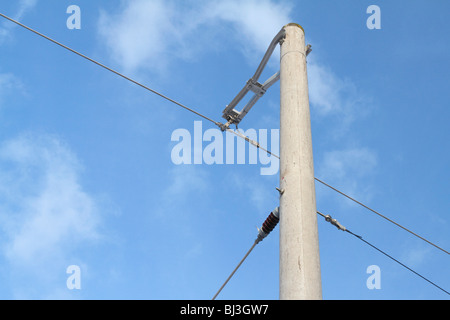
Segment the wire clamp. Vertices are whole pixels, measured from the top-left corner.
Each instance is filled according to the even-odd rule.
[[[332,218],[330,215],[326,215],[325,218],[325,220],[335,226],[340,230],[345,231],[347,231],[346,227],[342,226],[337,220]]]

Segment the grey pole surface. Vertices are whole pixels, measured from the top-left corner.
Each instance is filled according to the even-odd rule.
[[[313,300],[322,299],[321,278],[316,208],[313,158],[306,60],[306,53],[305,36],[303,28],[297,24],[291,23],[284,27],[286,36],[281,45],[280,90],[281,99],[280,104],[280,185],[281,192],[280,201],[280,300]]]

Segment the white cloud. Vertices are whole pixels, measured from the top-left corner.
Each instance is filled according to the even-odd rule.
[[[411,267],[418,267],[429,259],[430,257],[431,252],[432,248],[430,247],[426,247],[422,245],[412,248],[408,246],[408,247],[405,245],[402,251],[402,256],[401,261],[402,261],[407,265]]]
[[[182,4],[178,2],[157,0],[153,1],[135,0],[122,3],[120,13],[108,13],[103,11],[100,16],[98,27],[100,38],[104,41],[111,52],[113,59],[128,71],[133,71],[140,67],[159,72],[164,69],[173,58],[188,59],[207,50],[213,46],[216,36],[237,38],[238,46],[246,53],[265,51],[271,40],[285,23],[290,22],[289,18],[290,6],[285,3],[281,3],[268,0],[257,1],[253,0],[243,2],[234,0],[214,2],[204,1],[191,1]],[[229,28],[224,28],[223,23],[231,27],[231,33]]]
[[[320,117],[335,117],[338,121],[333,122],[336,126],[335,134],[342,132],[348,129],[351,123],[367,114],[372,105],[369,98],[358,92],[357,87],[353,81],[338,76],[333,71],[321,64],[315,62],[316,58],[312,58],[308,63],[308,72],[309,92],[310,104],[316,115]]]
[[[0,73],[0,106],[1,108],[4,97],[5,96],[15,90],[23,91],[23,86],[21,81],[14,75],[10,73]]]
[[[170,178],[170,184],[165,192],[166,198],[167,200],[176,198],[185,201],[192,192],[196,193],[203,192],[208,189],[209,185],[209,180],[207,172],[198,166],[192,165],[180,165],[175,167],[171,170],[169,174]]]
[[[26,13],[32,9],[37,5],[37,0],[19,0],[18,5],[17,12],[12,16],[10,17],[16,20],[21,20]],[[11,32],[12,28],[16,27],[16,25],[9,21],[3,21],[3,22],[0,28],[0,44],[7,39],[11,37]]]
[[[112,54],[113,58],[118,62],[127,70],[132,70],[138,67],[145,66],[157,67],[164,55],[167,54],[175,33],[175,29],[171,22],[173,18],[173,14],[168,5],[163,1],[147,1],[139,0],[128,3],[120,13],[108,14],[102,10],[99,21],[99,34],[105,41]]]
[[[262,181],[267,179],[258,175],[251,177],[242,175],[235,173],[231,173],[229,179],[234,190],[237,190],[242,196],[246,200],[250,201],[255,210],[250,214],[255,214],[259,218],[264,219],[270,211],[276,207],[278,200],[278,192],[269,184],[262,183]]]
[[[290,14],[292,9],[292,5],[286,1],[282,2],[278,2],[267,0],[249,0],[247,1],[223,1],[215,3],[208,8],[210,19],[215,20],[217,19],[224,23],[231,23],[233,29],[239,43],[235,45],[240,46],[245,50],[260,52],[265,52],[274,36],[278,33],[282,27],[291,21]]]
[[[377,158],[375,152],[367,148],[348,148],[350,149],[337,150],[324,153],[323,158],[318,162],[318,166],[316,167],[317,177],[331,183],[335,186],[339,186],[339,189],[344,191],[348,194],[356,197],[361,200],[368,200],[371,196],[369,183],[362,184],[361,181],[365,181],[375,171],[377,164]]]
[[[362,177],[371,172],[377,164],[377,161],[373,151],[366,148],[353,148],[349,149],[326,152],[322,163],[321,172],[325,172],[327,177],[340,179],[345,178],[350,173],[356,177]]]
[[[24,135],[18,138],[5,142],[0,147],[0,227],[5,236],[1,246],[1,252],[10,263],[21,266],[37,265],[66,257],[80,243],[98,240],[100,236],[99,230],[100,216],[98,204],[94,198],[84,191],[79,180],[79,176],[81,167],[75,155],[58,138],[42,135]]]
[[[251,64],[257,66],[272,39],[281,28],[292,20],[293,3],[289,1],[259,0],[240,1],[236,0],[208,1],[189,1],[182,4],[171,1],[156,0],[152,1],[136,0],[134,1],[122,1],[120,11],[114,13],[103,11],[100,16],[98,27],[100,38],[111,52],[112,58],[128,72],[144,69],[148,71],[162,73],[174,60],[185,59],[203,55],[210,50],[241,50]],[[368,100],[358,92],[357,87],[352,81],[342,78],[318,61],[314,53],[308,60],[309,90],[311,106],[318,116],[334,116],[338,119],[335,133],[344,132],[355,119],[367,113]],[[273,59],[278,65],[278,56],[275,51]]]
[[[189,210],[186,209],[186,205],[190,204],[207,194],[211,187],[210,178],[207,171],[200,166],[196,165],[179,165],[172,168],[168,173],[167,185],[163,186],[159,203],[155,210],[156,216],[166,221],[173,219],[187,218],[186,214]]]
[[[136,0],[122,2],[121,10],[115,13],[102,12],[99,23],[99,34],[110,50],[114,59],[125,68],[132,71],[139,68],[155,71],[161,71],[174,59],[185,59],[197,54],[203,54],[218,47],[234,44],[233,48],[237,48],[242,51],[252,64],[257,65],[270,42],[283,25],[292,21],[293,1],[257,0],[240,1],[236,0],[225,0],[212,2],[204,1],[190,1],[176,5],[174,1],[152,1]],[[314,112],[313,116],[324,117],[332,117],[333,123],[331,136],[335,138],[347,131],[351,123],[367,113],[367,98],[362,95],[352,81],[341,77],[328,68],[313,55],[308,58],[308,69],[310,102]],[[326,154],[322,170],[324,177],[335,176],[339,171],[330,172],[332,167],[339,166],[342,172],[349,172],[356,169],[349,164],[362,166],[358,161],[364,163],[368,171],[377,164],[370,150],[362,148],[339,151]],[[347,184],[354,189],[354,183],[347,179]],[[205,47],[206,40],[213,40]],[[341,179],[346,175],[342,173]]]
[[[329,70],[322,66],[312,63],[308,63],[309,89],[310,104],[321,114],[325,115],[342,110],[341,100],[342,98],[341,93],[345,86],[344,82]]]
[[[18,10],[14,17],[15,20],[19,20],[30,10],[34,8],[37,4],[37,0],[20,0],[19,3]]]

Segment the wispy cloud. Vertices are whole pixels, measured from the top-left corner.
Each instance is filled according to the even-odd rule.
[[[158,0],[152,1],[137,0],[122,3],[120,12],[101,12],[98,27],[100,38],[105,42],[111,53],[114,60],[128,71],[133,71],[137,68],[143,68],[159,72],[173,59],[188,59],[208,50],[204,43],[208,40],[212,40],[219,35],[223,37],[236,39],[244,52],[265,51],[271,40],[281,27],[289,21],[289,13],[291,6],[270,0],[256,1],[221,1],[212,3],[208,1],[191,1],[181,4],[179,2]]]
[[[0,195],[2,199],[2,226],[9,239],[3,246],[6,257],[11,261],[27,263],[40,260],[55,254],[60,254],[68,243],[76,243],[88,240],[98,239],[99,214],[96,201],[84,191],[79,181],[80,165],[75,155],[60,141],[55,137],[26,135],[4,143],[0,148],[1,174]]]
[[[21,0],[19,1],[18,2],[17,9],[16,13],[11,17],[16,20],[21,20],[27,12],[28,12],[36,6],[38,1],[36,0]],[[0,27],[0,44],[7,39],[11,38],[11,31],[16,25],[8,21],[3,21],[3,22]]]
[[[0,239],[0,254],[11,267],[11,272],[21,270],[26,274],[33,273],[34,282],[45,277],[47,283],[51,283],[60,272],[64,273],[66,265],[60,265],[72,257],[77,247],[84,244],[95,243],[102,237],[100,230],[101,214],[98,201],[84,190],[80,181],[81,166],[75,154],[58,138],[46,135],[35,135],[27,134],[0,144],[0,229],[3,235]],[[24,294],[27,290],[19,285],[13,286]],[[39,273],[34,275],[33,270]]]
[[[249,63],[257,65],[270,42],[283,25],[290,22],[294,3],[290,1],[258,0],[239,1],[234,0],[210,2],[206,1],[187,1],[181,5],[172,1],[136,1],[122,1],[120,10],[115,12],[102,12],[99,22],[99,38],[106,43],[114,60],[127,70],[143,69],[147,71],[161,71],[173,61],[177,59],[188,59],[197,54],[201,55],[217,46],[225,46],[232,43],[248,58],[252,57]],[[313,116],[330,119],[333,140],[348,131],[352,123],[367,113],[368,98],[359,92],[356,83],[337,74],[320,61],[320,57],[314,53],[308,60],[309,92]],[[338,179],[351,190],[357,190],[357,180],[354,174],[352,179],[345,177],[355,169],[361,178],[364,172],[368,172],[376,166],[375,152],[363,147],[356,147],[351,149],[334,150],[324,155],[322,161],[317,169],[326,177]],[[207,43],[212,45],[204,46],[205,40],[218,39]]]
[[[369,178],[373,175],[378,165],[376,151],[359,144],[355,138],[350,134],[352,126],[357,121],[363,120],[371,111],[373,107],[371,98],[359,91],[357,86],[352,80],[338,75],[325,65],[319,62],[320,57],[312,57],[308,62],[308,72],[309,92],[312,120],[318,120],[329,141],[329,151],[320,154],[315,169],[318,177],[331,183],[342,191],[362,201],[369,201],[374,195],[375,190],[372,190]],[[317,189],[320,195],[321,189]]]
[[[23,86],[22,81],[19,80],[16,76],[11,73],[0,73],[0,108],[2,107],[3,101],[6,95],[13,93],[16,90],[20,90],[23,94]]]
[[[289,1],[259,0],[238,1],[232,0],[211,2],[207,1],[189,1],[183,4],[159,0],[154,1],[134,0],[136,1],[122,1],[120,11],[114,12],[102,11],[99,19],[98,30],[101,41],[105,43],[114,60],[129,72],[139,70],[161,73],[175,60],[184,60],[203,55],[217,46],[226,51],[231,45],[241,51],[251,64],[257,65],[273,37],[285,24],[292,22],[291,15],[293,8],[293,3]],[[367,112],[369,99],[359,92],[357,87],[351,80],[340,77],[322,63],[314,52],[308,60],[309,90],[311,106],[319,117],[336,117],[336,131],[345,132],[353,121]]]
[[[156,210],[158,217],[174,218],[173,214],[177,213],[195,198],[206,193],[211,186],[210,178],[207,171],[196,165],[180,165],[172,168],[168,173],[168,184],[163,187],[162,195],[160,203],[161,205]]]
[[[372,107],[372,102],[370,98],[359,91],[357,86],[352,80],[339,76],[323,64],[316,61],[319,59],[313,58],[308,62],[308,70],[309,92],[310,103],[315,116],[321,118],[327,118],[335,121],[329,121],[333,124],[334,136],[339,137],[349,129],[352,123],[365,117],[370,111]]]
[[[251,0],[247,1],[223,1],[210,5],[207,10],[210,20],[230,24],[237,42],[236,46],[240,47],[245,53],[265,52],[269,44],[273,38],[283,26],[292,21],[290,17],[293,5],[289,2],[285,1],[257,0]],[[259,61],[254,62],[259,64]]]
[[[259,218],[263,219],[267,214],[271,210],[275,208],[278,200],[278,194],[276,190],[268,185],[261,182],[261,176],[257,176],[251,177],[247,176],[243,176],[233,172],[230,176],[230,181],[235,189],[239,191],[239,193],[243,195],[243,199],[248,199],[252,204],[254,208],[254,212],[251,213],[254,214]]]
[[[411,267],[419,267],[430,258],[432,252],[432,248],[428,246],[429,247],[426,247],[422,245],[413,247],[409,245],[408,246],[404,245],[404,247],[402,251],[402,255],[401,260],[402,261],[407,265]]]
[[[118,13],[108,13],[102,10],[98,24],[99,34],[111,51],[113,59],[120,63],[127,71],[133,70],[139,67],[159,68],[164,58],[169,52],[178,33],[174,24],[175,18],[175,11],[171,10],[169,4],[164,1],[145,1],[140,0],[127,3],[122,2],[122,10]]]
[[[328,177],[341,179],[348,175],[350,170],[354,176],[359,177],[365,176],[373,170],[377,163],[376,157],[373,152],[367,148],[352,148],[343,150],[326,152],[324,155],[323,166],[321,169]]]
[[[37,4],[38,1],[36,0],[20,0],[18,6],[18,10],[14,17],[14,19],[19,20],[30,10],[34,8]]]
[[[318,166],[316,166],[317,176],[333,184],[350,195],[354,196],[363,201],[370,199],[370,193],[371,195],[369,184],[363,184],[362,181],[372,175],[377,165],[377,161],[376,152],[367,148],[362,147],[358,148],[353,148],[329,151],[324,153],[322,158],[318,162]]]

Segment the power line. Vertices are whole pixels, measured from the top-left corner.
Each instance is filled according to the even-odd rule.
[[[378,251],[391,259],[402,266],[415,274],[431,284],[444,292],[449,295],[450,295],[450,293],[430,280],[420,274],[407,266],[394,258],[385,252],[375,246],[362,238],[362,237],[355,234],[348,230],[345,231],[349,233],[365,243]]]
[[[341,191],[332,186],[317,178],[315,178],[315,180],[333,190],[346,197],[352,201],[367,209],[390,222],[403,229],[408,232],[424,241],[442,251],[448,254],[450,254],[449,252],[437,245],[417,234],[389,218],[383,215],[377,211],[360,202]]]
[[[217,299],[216,298],[222,290],[227,284],[239,268],[249,255],[257,244],[257,242],[255,241],[249,250],[238,264],[226,280],[223,284],[219,289],[212,299],[213,300]]]
[[[148,87],[129,77],[113,69],[108,67],[101,63],[57,41],[23,24],[1,13],[0,16],[28,30],[65,49],[70,51],[87,60],[121,77],[155,94],[168,101],[173,103],[186,110],[197,115],[214,124],[223,130],[224,126],[223,124],[212,119],[191,108],[188,107],[181,103],[176,101],[157,91]],[[444,252],[450,254],[448,251],[406,228],[394,221],[381,214],[375,210],[367,206],[334,187],[315,177],[315,180],[337,192],[351,200],[376,214],[424,241]],[[280,159],[280,157],[265,148],[261,147],[259,143],[254,141],[237,131],[226,128],[227,131],[245,140],[254,146],[265,151],[270,155]]]
[[[361,206],[374,213],[397,226],[431,245],[447,254],[450,254],[450,252],[437,245],[398,223],[375,210],[371,208],[338,189],[319,179],[315,177],[314,179],[318,182],[335,191]],[[236,132],[227,128],[226,130],[232,133],[245,140],[254,146],[261,149],[265,151],[270,155],[276,157],[274,158],[280,159],[280,157],[274,153],[260,146],[259,143],[252,140],[247,137],[239,132]]]
[[[152,89],[145,85],[109,67],[75,50],[49,37],[19,22],[1,13],[0,12],[0,16],[26,29],[63,48],[70,51],[83,58],[113,73],[143,88],[185,109],[193,113],[214,124],[220,128],[225,128],[223,124],[214,120],[187,106],[153,89]],[[225,129],[225,130],[245,140],[251,144],[259,149],[261,149],[269,154],[274,156],[279,159],[279,157],[263,147],[256,141],[252,140],[239,132],[228,128]]]
[[[447,294],[450,295],[450,293],[430,280],[425,277],[404,264],[385,252],[369,242],[363,239],[363,237],[352,232],[343,226],[335,219],[334,219],[329,215],[325,215],[317,210],[317,214],[318,214],[325,218],[326,221],[329,222],[334,225],[340,230],[344,231],[352,235],[365,243],[381,253],[397,263],[405,268],[423,279],[442,291]]]
[[[318,182],[335,191],[361,206],[374,213],[397,226],[431,245],[447,254],[450,254],[450,252],[437,245],[398,223],[375,210],[371,208],[338,189],[319,179],[315,177],[314,179]],[[235,132],[234,130],[226,129],[230,132],[245,140],[254,146],[261,149],[265,151],[270,155],[276,157],[274,158],[280,159],[280,157],[274,153],[260,146],[259,143],[255,142],[239,132]]]
[[[335,191],[361,206],[383,218],[413,235],[426,242],[431,245],[447,254],[450,254],[450,252],[437,245],[398,223],[366,205],[327,183],[315,177],[314,179],[318,182]],[[231,132],[245,140],[256,147],[261,149],[265,151],[270,155],[280,159],[280,157],[269,150],[263,148],[256,142],[241,134],[227,128],[227,131]]]
[[[220,123],[215,121],[208,117],[172,99],[161,93],[142,84],[137,81],[132,79],[113,69],[69,47],[41,33],[13,19],[1,13],[0,12],[0,16],[40,36],[65,49],[70,51],[83,58],[111,72],[139,86],[179,106],[203,118],[208,121],[213,123],[218,126],[220,126]]]
[[[222,129],[225,128],[223,124],[212,119],[190,108],[143,84],[89,57],[55,40],[21,23],[1,13],[0,16],[22,27],[47,40],[81,57],[115,74],[171,102],[193,113],[214,124]],[[277,224],[279,220],[278,213],[278,207],[269,216],[264,223],[262,228],[258,230],[258,236],[254,243],[250,249],[215,295],[212,300],[214,300],[229,281],[257,244],[263,240],[273,229]],[[265,151],[270,155],[274,155],[270,151],[260,146],[260,143],[254,141],[237,131],[226,128],[225,130],[238,136],[256,147]],[[279,159],[279,156],[275,155],[274,156]]]
[[[225,130],[243,139],[248,142],[255,147],[264,151],[269,155],[274,157],[280,159],[280,157],[263,147],[256,141],[253,140],[239,132],[238,129],[234,130],[227,128]]]
[[[261,241],[270,234],[271,231],[275,228],[279,221],[279,209],[278,207],[272,212],[271,212],[262,225],[261,229],[258,229],[258,234],[256,239],[251,247],[235,268],[223,284],[211,300],[215,300],[218,295],[227,284],[233,276],[255,247]]]
[[[223,129],[223,124],[212,119],[182,104],[151,88],[136,81],[109,67],[51,38],[15,20],[1,13],[0,16],[16,24],[65,49],[123,78],[159,96],[164,99],[177,105],[192,113],[197,115]],[[399,227],[448,254],[450,253],[437,245],[406,228],[376,211],[321,180],[315,177],[315,180],[333,190],[353,201]],[[434,283],[400,262],[391,256],[354,233],[343,227],[335,220],[328,216],[324,216],[328,221],[340,229],[351,234],[404,267],[422,278],[446,293],[450,295],[450,293],[438,286]],[[269,154],[279,159],[280,157],[274,154],[270,151],[262,147],[256,142],[238,132],[226,128],[226,130],[242,138],[254,146],[263,150]],[[244,257],[213,298],[214,300],[220,292],[248,256],[259,241],[261,241],[260,236],[258,238]]]

